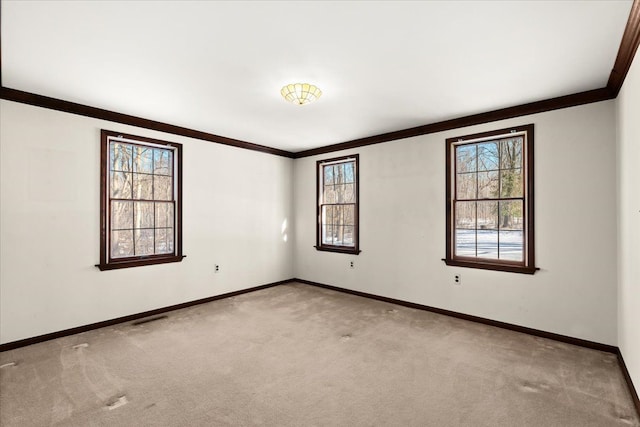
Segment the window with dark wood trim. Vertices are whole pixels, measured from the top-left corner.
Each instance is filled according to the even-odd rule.
[[[317,210],[316,249],[320,250],[353,254],[359,254],[359,166],[358,161],[360,157],[356,154],[351,156],[323,160],[317,161]]]
[[[105,270],[182,261],[182,227],[181,181],[182,169],[182,145],[175,143],[101,130],[101,195],[100,208],[101,212],[100,257],[99,270]]]
[[[448,265],[533,274],[536,270],[534,259],[534,167],[533,160],[534,124],[448,139],[446,139],[446,174],[447,216],[446,257],[444,262]]]

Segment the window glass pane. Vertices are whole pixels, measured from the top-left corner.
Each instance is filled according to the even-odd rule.
[[[333,169],[333,165],[328,165],[330,166],[324,166],[323,168],[324,174],[324,184],[333,184],[334,182]]]
[[[481,258],[498,259],[498,230],[480,229],[477,232],[477,257]]]
[[[456,178],[457,192],[457,199],[476,199],[477,183],[477,173],[464,173],[462,174],[457,174]]]
[[[462,229],[476,229],[476,202],[455,202],[455,227]]]
[[[333,224],[336,225],[344,225],[344,216],[343,218],[344,212],[344,206],[340,205],[334,207],[333,220]]]
[[[111,198],[128,199],[132,198],[132,180],[131,173],[123,172],[112,171],[110,174],[110,184]]]
[[[154,159],[153,163],[154,167],[153,174],[166,175],[172,175],[173,158],[171,150],[154,149],[153,153]]]
[[[339,185],[335,185],[334,188],[335,195],[335,199],[334,203],[344,203],[345,199],[345,184],[341,184]]]
[[[173,203],[155,203],[156,220],[155,227],[173,227],[174,223],[174,208]]]
[[[154,228],[154,202],[134,202],[134,222],[135,220],[134,228]],[[136,253],[138,250],[136,247]]]
[[[355,214],[354,216],[355,209],[355,205],[345,205],[343,208],[343,216],[344,214],[343,221],[344,225],[351,225],[351,226],[355,225]]]
[[[522,167],[522,155],[523,137],[517,137],[519,138],[514,138],[502,140],[500,142],[501,169],[513,169]]]
[[[477,199],[492,198],[499,198],[499,171],[490,171],[488,172],[478,172],[478,192]]]
[[[467,256],[476,257],[476,233],[475,229],[455,229],[455,256]]]
[[[500,229],[505,230],[523,230],[523,206],[524,204],[522,200],[515,200],[511,201],[500,201]]]
[[[322,230],[323,244],[333,245],[333,225],[324,225],[322,226]]]
[[[500,230],[499,235],[499,258],[505,260],[518,261],[522,262],[524,259],[524,247],[523,230]]]
[[[479,201],[477,204],[477,222],[478,226],[477,235],[477,257],[484,258],[498,258],[498,201]]]
[[[333,229],[334,235],[334,245],[343,245],[343,241],[344,227],[341,225],[334,225]]]
[[[133,246],[133,230],[123,230],[119,231],[111,231],[111,258],[117,258],[133,256],[134,255]]]
[[[475,256],[476,252],[476,202],[456,202],[455,207],[455,254],[459,256]]]
[[[506,198],[511,197],[523,197],[523,188],[522,169],[517,169],[509,169],[500,171],[501,175],[501,196]]]
[[[334,179],[336,184],[343,184],[345,183],[345,179],[344,164],[338,164],[334,165]]]
[[[353,162],[348,162],[350,163],[345,163],[344,168],[345,166],[345,182],[348,183],[354,183],[355,181],[355,163]]]
[[[117,201],[111,201],[111,230],[122,229],[129,229],[133,228],[133,202]]]
[[[135,145],[133,148],[133,172],[149,173],[153,173],[153,149],[149,147],[139,146]]]
[[[136,199],[148,200],[152,200],[153,194],[153,176],[151,175],[133,173],[133,198]]]
[[[174,239],[173,232],[173,228],[164,228],[160,229],[155,229],[155,253],[162,254],[173,253]]]
[[[495,170],[499,169],[499,158],[498,143],[494,141],[477,144],[477,153],[478,157],[477,162],[479,171]]]
[[[456,147],[456,171],[460,173],[465,172],[476,172],[476,144],[471,145],[462,145]]]
[[[344,229],[343,240],[343,244],[346,246],[354,246],[354,227],[352,226],[345,226]]]
[[[478,201],[476,209],[477,209],[477,229],[498,229],[498,201]]]
[[[135,230],[135,256],[150,255],[154,253],[154,229],[144,229],[142,230]]]
[[[172,177],[155,175],[153,177],[153,182],[154,200],[172,200],[172,195],[173,191],[172,184]]]
[[[346,184],[339,186],[340,188],[338,192],[337,191],[338,197],[338,203],[355,203],[355,184]]]
[[[343,206],[341,205],[335,205],[333,208],[333,224],[336,225],[343,225]]]
[[[131,171],[132,157],[132,146],[127,144],[112,142],[110,144],[110,165],[111,170],[120,171]]]
[[[336,195],[335,186],[333,185],[324,185],[324,190],[323,203],[335,203],[336,201]]]
[[[332,224],[333,222],[333,206],[322,206],[322,224]]]

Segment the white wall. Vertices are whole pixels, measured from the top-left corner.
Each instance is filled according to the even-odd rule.
[[[297,277],[609,344],[617,345],[616,129],[614,100],[365,147],[359,149],[291,161],[284,158],[4,101],[0,101],[0,232],[0,343],[11,341],[293,277]],[[536,199],[536,254],[539,271],[534,276],[444,266],[442,259],[445,249],[445,138],[527,123],[535,123]],[[184,143],[184,252],[188,257],[181,263],[99,272],[97,268],[99,245],[99,132],[101,128]],[[355,152],[361,154],[361,254],[357,256],[315,251],[315,160]],[[620,270],[636,268],[634,277],[620,280],[621,294],[634,283],[633,295],[620,301],[620,339],[631,368],[638,376],[638,341],[629,327],[638,314],[637,266],[621,260]],[[619,176],[630,195],[621,198],[621,205],[632,202],[631,184],[638,182],[637,168],[630,167],[638,152],[637,137],[632,148],[630,138],[621,138],[620,148],[636,152],[625,157],[627,171]],[[630,119],[638,104],[628,96],[638,81],[637,70],[626,84],[619,102],[621,128],[638,131]],[[453,274],[462,273],[462,286],[453,286]],[[625,252],[627,258],[639,259],[637,249]],[[222,265],[221,274],[212,273],[215,263]],[[640,210],[635,208],[620,211],[634,215]],[[348,269],[349,260],[356,261],[356,269]]]
[[[295,276],[299,278],[455,311],[612,345],[617,343],[616,310],[616,185],[615,110],[613,100],[481,125],[296,160],[294,167],[294,186],[296,255]],[[535,276],[446,266],[441,260],[445,254],[445,138],[529,123],[535,123],[535,193],[536,263],[541,269]],[[362,253],[357,256],[315,251],[315,242],[315,163],[318,159],[353,153],[360,153],[360,246]],[[462,274],[462,286],[453,285],[453,275]],[[347,268],[350,260],[355,260],[355,269]]]
[[[637,54],[616,101],[617,113],[618,181],[618,332],[619,345],[627,366],[636,387],[640,393],[640,187],[640,60]]]
[[[241,289],[292,278],[292,240],[285,241],[283,222],[290,224],[292,215],[292,160],[280,157],[44,109],[2,100],[0,106],[1,211],[0,278],[0,342],[4,343]],[[183,251],[187,258],[178,263],[100,272],[94,265],[99,261],[99,224],[100,132],[101,128],[176,142],[183,144]],[[214,275],[213,264],[220,264],[221,272]]]

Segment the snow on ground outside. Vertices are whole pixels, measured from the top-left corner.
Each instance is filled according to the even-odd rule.
[[[482,258],[502,259],[516,261],[523,261],[523,230],[502,230],[498,232],[497,230],[477,230],[477,256],[476,253],[476,230],[470,229],[456,229],[456,255],[461,256],[476,256]]]

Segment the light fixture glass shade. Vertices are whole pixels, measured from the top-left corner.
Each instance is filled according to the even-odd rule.
[[[286,100],[300,105],[307,104],[318,99],[322,95],[322,91],[314,85],[307,83],[295,83],[286,85],[281,90],[281,94]]]

